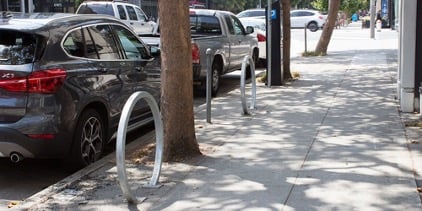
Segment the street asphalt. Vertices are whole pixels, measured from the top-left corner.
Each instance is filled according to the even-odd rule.
[[[212,100],[211,123],[206,123],[206,111],[202,109],[195,110],[195,122],[196,136],[202,152],[202,156],[179,162],[163,163],[158,189],[142,187],[151,177],[153,162],[143,162],[139,159],[127,159],[126,169],[132,193],[140,201],[135,204],[127,203],[120,188],[113,154],[34,195],[11,209],[38,210],[244,210],[404,210],[422,210],[420,193],[422,166],[422,147],[419,143],[422,131],[415,123],[420,119],[419,113],[400,113],[397,98],[397,72],[398,32],[387,29],[377,32],[375,39],[370,39],[369,29],[362,29],[357,22],[346,27],[335,30],[328,49],[328,55],[323,57],[302,57],[297,55],[304,50],[293,45],[291,70],[300,74],[300,79],[286,82],[282,85],[269,87],[262,83],[256,83],[256,108],[248,115],[243,115],[239,88]],[[154,132],[143,138],[154,140]],[[246,92],[249,97],[251,84],[249,83]],[[312,49],[316,44],[311,42],[307,49]],[[128,148],[136,148],[136,140]]]

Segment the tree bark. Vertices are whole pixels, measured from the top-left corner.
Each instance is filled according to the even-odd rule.
[[[282,45],[283,71],[283,79],[286,80],[292,79],[292,77],[290,67],[290,60],[291,38],[291,31],[290,10],[291,6],[290,4],[290,0],[282,0],[281,2],[282,14],[282,32],[283,36],[282,41]]]
[[[189,24],[189,13],[188,0],[173,0],[171,1],[159,0],[158,3],[159,10],[161,42],[161,112],[163,120],[164,134],[164,161],[170,161],[200,154],[198,143],[197,144],[195,133],[193,107],[193,79],[191,51],[191,40]]]
[[[327,51],[330,40],[334,29],[340,5],[340,0],[329,0],[329,9],[328,14],[327,21],[324,26],[323,31],[319,40],[319,41],[315,50],[315,54],[323,56],[327,55]]]

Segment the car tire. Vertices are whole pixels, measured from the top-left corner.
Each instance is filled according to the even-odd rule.
[[[259,64],[259,52],[256,48],[253,52],[252,56],[252,60],[254,64],[255,69]],[[247,79],[251,78],[252,74],[251,71],[251,67],[252,66],[248,65],[245,71],[246,71],[245,74],[246,79]]]
[[[313,22],[309,22],[311,23],[308,23],[307,28],[312,32],[316,32],[318,30],[318,26],[317,23]]]
[[[218,91],[220,87],[220,76],[221,64],[218,62],[214,62],[212,66],[212,77],[211,82],[212,86],[211,93],[213,97],[217,96]]]
[[[104,149],[106,141],[105,134],[104,120],[98,112],[93,109],[90,109],[83,112],[80,117],[76,126],[74,134],[71,154],[70,158],[70,162],[73,168],[77,169],[82,168],[100,159]]]

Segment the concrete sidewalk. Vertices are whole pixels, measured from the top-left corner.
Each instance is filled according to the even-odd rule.
[[[237,89],[212,101],[212,124],[206,124],[205,110],[196,112],[196,133],[198,142],[204,155],[184,162],[163,164],[159,189],[147,189],[140,187],[148,181],[152,170],[152,163],[140,164],[132,162],[127,163],[128,176],[135,195],[144,201],[135,205],[128,204],[124,199],[118,183],[113,154],[87,170],[86,169],[30,198],[16,209],[44,210],[243,210],[422,210],[420,195],[417,190],[419,176],[422,171],[417,164],[422,163],[421,148],[410,142],[403,122],[419,118],[413,114],[400,114],[396,100],[397,54],[397,32],[384,30],[376,40],[369,39],[369,31],[354,26],[335,31],[326,57],[298,57],[292,60],[292,71],[300,72],[300,79],[280,86],[268,88],[263,84],[257,84],[257,109],[249,116],[241,115],[240,91]],[[412,128],[412,138],[418,138],[422,133],[417,128]]]

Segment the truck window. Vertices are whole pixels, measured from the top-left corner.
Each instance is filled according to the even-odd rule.
[[[120,19],[124,20],[128,20],[127,19],[126,13],[123,6],[121,5],[117,5],[117,7]]]
[[[101,4],[82,4],[78,10],[77,13],[80,14],[104,14],[114,16],[113,8],[111,4],[108,4],[105,6]]]
[[[136,13],[138,17],[139,20],[143,21],[147,21],[147,17],[146,16],[140,8],[136,7],[135,6]]]
[[[129,17],[130,20],[138,20],[138,18],[134,9],[132,6],[126,6],[126,7]]]
[[[233,23],[230,17],[231,16],[224,16],[224,18],[225,18],[229,33],[230,34],[234,35],[235,33],[234,26],[233,28]]]
[[[213,16],[199,16],[191,15],[190,18],[190,24],[191,34],[204,34],[217,35],[221,35],[222,32],[221,29],[219,22],[217,18]]]
[[[230,21],[233,25],[234,33],[237,35],[244,35],[245,33],[245,32],[244,28],[239,19],[234,16],[230,16],[231,21]]]

